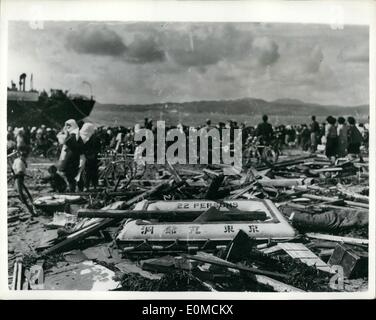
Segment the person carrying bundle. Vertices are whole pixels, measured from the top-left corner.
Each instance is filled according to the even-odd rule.
[[[96,189],[98,185],[98,169],[99,163],[98,158],[98,154],[100,150],[100,144],[99,139],[95,136],[96,127],[91,123],[85,123],[82,127],[80,131],[80,136],[82,140],[83,144],[83,153],[86,159],[85,166],[84,182],[84,186],[88,191],[91,185]]]
[[[80,161],[82,166],[83,159],[81,156],[83,153],[83,143],[80,137],[79,132],[79,128],[75,120],[71,119],[66,121],[63,130],[57,136],[60,144],[63,144],[63,146],[59,160],[60,164],[59,163],[60,170],[64,175],[67,180],[69,187],[69,192],[75,192],[77,184],[80,177],[77,177],[79,173],[80,165]]]

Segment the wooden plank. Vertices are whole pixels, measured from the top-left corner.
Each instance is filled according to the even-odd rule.
[[[16,290],[22,290],[22,277],[23,279],[22,275],[23,267],[21,262],[18,262],[17,275]]]
[[[18,263],[17,260],[14,264],[14,266],[12,282],[11,290],[16,290],[17,284],[18,267]]]
[[[282,161],[277,162],[273,164],[272,165],[273,168],[278,168],[290,166],[298,164],[303,163],[308,159],[312,159],[315,158],[311,155],[307,155],[307,156],[298,157],[293,159],[289,159]],[[266,165],[262,165],[257,167],[257,170],[267,169],[268,168]]]
[[[349,244],[360,245],[366,245],[370,244],[368,239],[357,238],[347,237],[335,236],[327,234],[311,233],[306,233],[305,235],[310,238],[324,240],[332,241],[337,242],[341,242]]]
[[[280,292],[305,292],[304,290],[294,287],[279,281],[263,275],[255,275],[256,279],[258,283],[271,286],[275,291]]]
[[[340,201],[343,200],[337,197],[330,197],[320,196],[309,194],[304,194],[301,196],[312,200],[316,200],[328,202],[333,202]],[[359,207],[364,208],[369,208],[369,205],[364,203],[356,202],[346,200],[343,202],[347,205]]]
[[[283,250],[277,245],[275,245],[273,246],[265,249],[259,250],[265,254],[272,254],[274,253]]]
[[[180,168],[182,169],[179,169],[180,175],[185,175],[198,176],[202,176],[203,178],[204,174],[201,171],[197,170],[188,169],[184,168]]]
[[[240,197],[246,193],[254,187],[255,183],[256,182],[254,182],[249,185],[245,187],[244,188],[239,190],[235,190],[234,194],[232,194],[232,195],[228,197],[228,199],[232,199],[234,200]]]
[[[358,193],[352,192],[348,190],[343,186],[341,185],[337,185],[338,191],[346,196],[351,198],[362,202],[369,203],[369,197],[367,196],[362,195]]]
[[[125,204],[118,209],[124,209],[128,208],[134,204],[158,192],[164,188],[170,186],[173,182],[174,181],[173,179],[162,183],[156,186],[129,200],[124,203]]]
[[[315,169],[311,169],[311,172],[319,173],[324,172],[338,172],[343,171],[343,168],[341,167],[328,167],[330,168]]]
[[[288,250],[289,255],[293,258],[304,259],[308,258],[310,259],[314,259],[318,257],[313,253],[313,252],[305,250],[299,251],[301,250],[295,250],[291,249],[293,250]],[[283,247],[282,249],[284,249]]]
[[[223,174],[219,172],[218,172],[208,169],[204,168],[206,169],[203,169],[203,172],[208,175],[208,176],[212,178],[217,177]]]
[[[276,187],[289,187],[303,185],[307,184],[311,184],[313,179],[311,178],[296,178],[292,179],[270,179],[266,180],[262,179],[256,181],[259,183],[263,186]]]
[[[166,159],[167,168],[168,170],[174,178],[175,182],[177,182],[178,183],[183,181],[183,180],[179,175],[178,173],[170,162]]]
[[[331,273],[331,268],[323,261],[303,244],[301,243],[278,243],[278,246],[283,250],[290,256],[295,259],[299,259],[302,262],[309,266],[313,266],[322,271]]]

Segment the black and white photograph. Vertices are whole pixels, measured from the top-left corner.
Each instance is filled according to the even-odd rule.
[[[131,8],[123,19],[109,17],[106,9],[102,19],[88,13],[94,6],[81,7],[82,16],[56,18],[59,6],[51,6],[53,13],[49,19],[48,6],[31,6],[18,19],[8,1],[3,16],[1,85],[4,153],[2,203],[2,259],[7,267],[7,282],[0,292],[14,298],[47,292],[51,299],[59,292],[93,292],[108,295],[135,292],[140,299],[154,293],[175,295],[194,293],[206,298],[218,294],[236,294],[243,299],[252,299],[260,294],[293,294],[301,300],[308,294],[328,293],[374,298],[374,139],[374,28],[366,13],[367,1],[359,5],[358,18],[347,21],[351,7],[327,3],[327,20],[309,20],[310,4],[299,19],[266,19],[260,8],[260,20],[251,13],[249,19],[233,16],[245,3],[255,7],[257,2],[234,1],[225,19],[225,4],[209,1],[203,10],[213,5],[222,6],[220,19],[185,17],[178,0],[174,5],[157,1],[145,11],[137,10],[133,19]],[[62,1],[61,12],[66,11],[74,4]],[[159,15],[168,5],[176,10]],[[153,314],[152,305],[144,314]],[[288,11],[290,4],[279,4]],[[191,6],[200,8],[198,0]]]

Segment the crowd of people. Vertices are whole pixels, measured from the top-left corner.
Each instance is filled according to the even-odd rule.
[[[7,133],[7,148],[8,154],[20,148],[25,148],[29,149],[29,152],[36,151],[40,154],[46,156],[47,151],[54,143],[56,141],[57,129],[53,128],[49,128],[44,125],[39,126],[41,127],[15,127],[9,126]]]
[[[7,142],[7,150],[9,154],[18,152],[18,156],[14,161],[12,168],[16,179],[20,176],[23,184],[23,178],[26,173],[26,159],[31,150],[41,150],[40,154],[45,156],[48,149],[56,143],[60,146],[60,155],[56,165],[52,165],[48,170],[48,177],[44,178],[42,182],[49,182],[53,190],[58,192],[94,189],[98,187],[98,168],[99,164],[98,155],[108,152],[127,154],[134,154],[137,146],[134,137],[136,131],[142,128],[146,128],[155,132],[157,129],[152,120],[145,118],[143,125],[137,124],[133,127],[118,126],[114,127],[96,126],[91,123],[77,122],[73,119],[66,121],[63,128],[59,131],[55,128],[48,128],[44,126],[29,128],[16,128],[8,127]],[[328,158],[333,161],[337,158],[348,157],[352,159],[359,157],[362,161],[360,149],[362,145],[368,146],[368,124],[356,124],[355,117],[340,117],[336,119],[332,116],[327,117],[326,123],[319,123],[313,115],[310,124],[272,126],[269,122],[268,116],[264,115],[261,122],[256,126],[247,126],[243,123],[239,124],[231,120],[213,125],[209,118],[202,126],[192,127],[179,124],[175,126],[166,126],[165,131],[175,128],[188,134],[189,130],[197,130],[204,129],[209,131],[213,128],[222,129],[242,129],[242,136],[243,144],[257,139],[259,143],[266,144],[277,143],[279,148],[291,147],[300,148],[305,151],[316,152],[319,146],[325,146],[325,153]]]
[[[317,123],[315,118],[313,115],[311,126],[311,147],[314,152],[317,147],[317,141],[321,141],[325,146],[325,154],[333,163],[336,158],[342,158],[347,156],[351,159],[359,158],[361,162],[363,161],[360,148],[363,144],[368,150],[369,136],[369,124],[356,124],[355,118],[350,116],[347,120],[343,117],[334,118],[333,116],[329,116],[326,118],[326,122],[324,134],[319,134],[318,131],[312,129],[317,127]]]
[[[81,123],[80,128],[75,120],[72,119],[65,122],[64,128],[60,131],[47,128],[42,125],[39,129],[8,128],[7,143],[7,152],[10,157],[13,153],[17,155],[12,166],[12,172],[17,185],[22,186],[26,171],[27,166],[26,159],[32,149],[38,147],[42,147],[44,151],[53,143],[58,142],[61,150],[57,165],[53,165],[48,168],[48,176],[42,179],[42,182],[49,183],[54,191],[63,192],[67,190],[70,192],[75,192],[77,187],[81,191],[91,187],[96,188],[98,184],[98,156],[100,152],[100,144],[96,134],[96,128],[94,124],[90,123]],[[61,172],[64,178],[57,172]]]

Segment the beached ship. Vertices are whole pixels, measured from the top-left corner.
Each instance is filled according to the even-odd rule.
[[[38,92],[32,88],[32,75],[30,81],[30,90],[25,90],[26,74],[24,73],[20,75],[19,84],[19,89],[12,80],[11,86],[7,91],[7,119],[8,125],[15,126],[39,126],[43,124],[52,127],[59,127],[63,126],[64,122],[69,119],[81,120],[90,115],[95,103],[93,96],[89,98],[83,95],[74,95],[60,89],[51,89],[49,95],[46,91]]]

